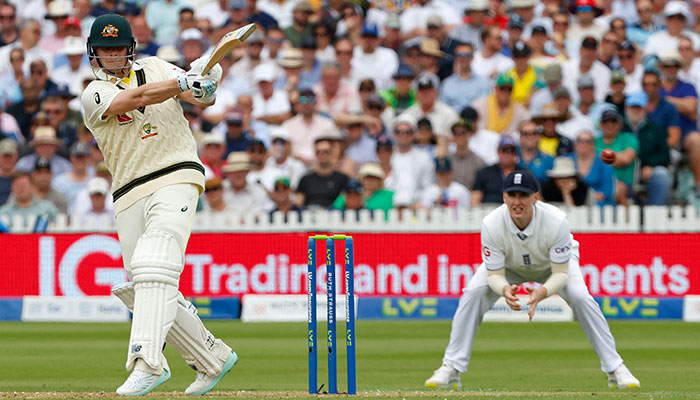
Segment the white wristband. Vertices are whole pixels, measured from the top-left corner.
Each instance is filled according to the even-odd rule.
[[[188,84],[187,74],[185,73],[181,73],[183,74],[178,75],[177,80],[178,86],[181,92],[184,92],[191,89]]]

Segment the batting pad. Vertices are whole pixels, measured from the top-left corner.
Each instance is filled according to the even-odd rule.
[[[133,317],[129,347],[129,351],[126,366],[127,370],[132,371],[136,358],[142,358],[151,368],[158,369],[162,366],[160,362],[162,349],[165,342],[165,338],[175,319],[177,304],[177,288],[167,284],[156,282],[147,282],[143,283],[135,283],[134,288],[135,292]]]
[[[183,256],[182,251],[176,239],[168,232],[156,230],[149,230],[140,237],[134,251],[131,262],[134,292],[133,317],[128,356],[126,364],[127,370],[133,370],[135,359],[140,358],[153,368],[158,370],[161,366],[161,355],[166,336],[174,322],[177,311],[177,301],[179,278],[180,273],[183,267]]]
[[[177,301],[177,310],[175,320],[166,337],[166,341],[176,349],[193,369],[213,376],[219,374],[223,363],[231,352],[231,348],[220,340],[215,338],[204,326],[197,314],[196,308],[178,292]],[[128,282],[114,287],[111,292],[122,301],[129,310],[133,310],[135,291],[132,283]]]

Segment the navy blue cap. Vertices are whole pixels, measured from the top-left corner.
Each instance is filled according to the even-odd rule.
[[[539,191],[539,184],[537,180],[530,172],[522,170],[516,170],[505,178],[504,182],[503,191],[505,193],[516,191],[532,194]]]
[[[376,148],[379,149],[389,149],[389,150],[393,149],[393,141],[386,135],[382,135],[377,138],[376,144]]]
[[[452,164],[449,158],[441,157],[435,159],[435,171],[438,172],[449,172],[453,170],[452,165]]]
[[[47,158],[37,158],[34,169],[38,169],[43,168],[51,169],[51,163],[49,159]]]
[[[602,114],[600,120],[602,122],[610,119],[614,119],[618,121],[622,120],[620,115],[616,109],[606,109]]]
[[[362,28],[361,35],[364,36],[370,36],[377,37],[379,36],[379,32],[378,28],[376,24],[364,24]]]
[[[302,38],[302,40],[300,44],[300,48],[303,49],[317,49],[318,45],[316,39],[312,36],[309,35]]]
[[[257,146],[261,146],[264,150],[266,148],[265,144],[262,140],[256,139],[251,139],[248,143],[246,149],[250,149]]]
[[[525,25],[525,23],[523,19],[517,14],[513,14],[510,19],[508,25],[508,29],[513,29],[515,28],[524,29]]]
[[[401,64],[400,64],[396,72],[393,76],[393,78],[399,78],[404,77],[413,78],[415,77],[415,73],[413,68],[407,64],[403,63]]]
[[[355,179],[350,179],[346,185],[344,189],[344,191],[348,192],[349,191],[353,191],[359,194],[363,194],[363,188],[360,183],[359,180]]]

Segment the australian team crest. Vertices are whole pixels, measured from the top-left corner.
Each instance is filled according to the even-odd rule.
[[[140,139],[146,139],[157,135],[157,127],[149,123],[145,123],[142,128],[143,134]]]
[[[119,30],[111,24],[110,24],[106,26],[105,26],[102,31],[102,36],[105,37],[118,37],[118,32]]]

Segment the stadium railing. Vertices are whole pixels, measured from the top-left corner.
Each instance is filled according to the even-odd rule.
[[[386,215],[380,211],[362,210],[358,211],[318,210],[305,210],[300,213],[290,212],[286,217],[278,212],[273,214],[219,213],[200,212],[196,214],[192,228],[193,232],[264,232],[268,231],[285,232],[305,231],[384,232],[479,232],[482,219],[493,207],[477,207],[466,210],[450,208],[422,209],[416,211],[392,209]],[[647,207],[631,206],[629,207],[588,207],[562,208],[568,213],[572,232],[700,232],[700,211],[691,206],[671,206]],[[74,232],[115,232],[116,228],[108,218],[98,218],[82,222],[81,226],[72,225],[66,215],[59,215],[55,222],[48,225],[46,231],[55,233]],[[3,217],[3,222],[7,225],[10,221],[13,233],[39,232],[36,217],[27,218],[17,217],[9,221]]]

